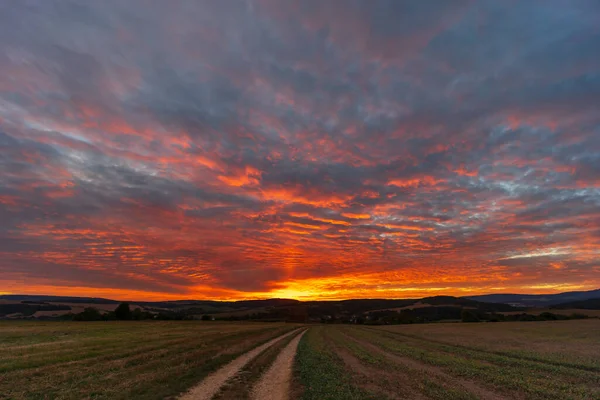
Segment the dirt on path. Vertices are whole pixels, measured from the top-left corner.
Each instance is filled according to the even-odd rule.
[[[179,398],[181,400],[210,400],[216,394],[226,381],[233,377],[237,373],[248,363],[262,352],[279,341],[299,331],[296,329],[277,337],[264,344],[257,347],[240,356],[207,377],[199,384],[188,391]]]
[[[304,330],[292,340],[281,352],[268,370],[264,374],[254,388],[251,397],[254,400],[288,400],[291,386],[293,362],[295,357],[298,345],[300,340],[307,330]]]

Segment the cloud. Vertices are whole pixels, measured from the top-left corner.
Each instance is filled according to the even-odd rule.
[[[598,6],[592,2],[517,4],[478,2],[430,3],[385,1],[291,1],[258,0],[147,5],[137,1],[10,3],[0,11],[0,142],[0,271],[10,292],[49,291],[88,294],[145,295],[150,298],[197,297],[241,298],[289,295],[326,298],[421,295],[429,293],[478,293],[502,286],[516,292],[539,287],[598,287],[600,120],[596,108],[600,100]]]

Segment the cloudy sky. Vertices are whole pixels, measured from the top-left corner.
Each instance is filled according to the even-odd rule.
[[[128,299],[299,297],[303,298],[400,297],[495,292],[548,292],[600,288],[600,4],[596,1],[353,1],[349,0],[65,1],[0,1],[0,292],[99,296]]]

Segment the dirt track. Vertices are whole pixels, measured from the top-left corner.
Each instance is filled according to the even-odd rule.
[[[210,400],[216,394],[226,381],[233,377],[237,373],[248,363],[262,352],[279,341],[297,332],[297,330],[293,330],[247,352],[207,377],[202,382],[180,397],[180,400]]]
[[[288,400],[289,396],[292,373],[293,362],[300,339],[306,331],[306,330],[297,336],[283,349],[269,369],[265,373],[254,388],[252,395],[252,400]]]

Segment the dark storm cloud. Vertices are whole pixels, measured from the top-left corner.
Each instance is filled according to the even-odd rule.
[[[318,295],[352,297],[365,288],[384,290],[462,286],[471,292],[496,287],[500,281],[518,288],[533,284],[586,288],[597,285],[600,205],[600,52],[600,9],[595,2],[535,2],[289,1],[106,2],[42,1],[6,3],[0,6],[0,234],[1,268],[11,291],[28,291],[16,282],[31,282],[30,287],[82,287],[89,291],[111,289],[221,297]],[[568,282],[565,271],[576,271]]]

